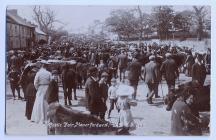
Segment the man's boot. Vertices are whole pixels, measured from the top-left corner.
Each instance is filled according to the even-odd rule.
[[[112,110],[109,110],[108,114],[108,118],[109,120],[110,116]]]
[[[69,105],[72,105],[71,101],[69,99]]]
[[[77,100],[77,97],[75,92],[74,95],[74,100]]]
[[[64,100],[66,107],[67,105],[67,99]]]

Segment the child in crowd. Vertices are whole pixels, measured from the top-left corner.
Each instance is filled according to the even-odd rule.
[[[117,98],[116,92],[117,88],[117,83],[116,79],[112,78],[114,79],[111,79],[111,85],[108,90],[108,95],[110,103],[110,107],[108,113],[108,118],[110,118],[111,111],[114,109],[114,103],[116,106]]]
[[[120,111],[119,112],[119,128],[118,134],[129,134],[129,130],[135,128],[135,124],[133,120],[132,114],[130,108],[131,104],[132,106],[136,106],[136,103],[132,102],[130,98],[129,100],[129,96],[133,96],[131,95],[135,92],[134,91],[133,87],[126,85],[120,85],[117,90],[116,92],[119,97],[118,98],[117,103],[117,107]]]

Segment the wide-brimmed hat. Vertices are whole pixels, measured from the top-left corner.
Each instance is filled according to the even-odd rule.
[[[134,88],[130,86],[122,84],[120,86],[119,84],[117,91],[116,89],[116,94],[119,96],[131,96],[134,92]]]
[[[101,75],[101,77],[108,77],[109,76],[107,72],[103,72]]]
[[[150,57],[149,55],[149,60],[154,60],[155,58],[154,54],[153,56],[152,54]]]
[[[43,64],[49,64],[48,61],[45,60],[41,60],[40,63]]]
[[[165,55],[167,58],[171,56],[171,53],[166,53]]]

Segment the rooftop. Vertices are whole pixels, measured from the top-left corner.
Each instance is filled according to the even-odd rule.
[[[6,15],[8,17],[12,19],[13,21],[14,22],[21,25],[31,27],[35,27],[35,25],[27,21],[25,20],[27,19],[24,19],[17,14],[17,10],[15,9],[10,9],[12,10],[7,10]]]

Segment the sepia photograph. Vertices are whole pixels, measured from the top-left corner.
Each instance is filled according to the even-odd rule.
[[[205,5],[77,5],[7,5],[5,12],[5,60],[5,135],[13,136],[19,135],[23,136],[60,135],[72,135],[149,136],[211,136],[210,126],[211,122],[210,116],[211,108],[210,100],[211,76],[211,5]]]

